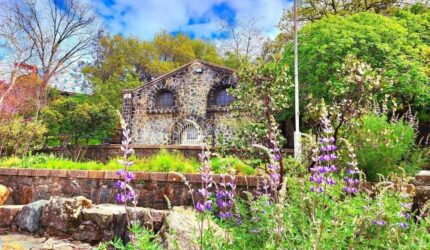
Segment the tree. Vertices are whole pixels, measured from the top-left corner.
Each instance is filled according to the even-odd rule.
[[[429,104],[430,98],[430,87],[428,83],[428,64],[423,57],[429,47],[428,38],[428,28],[430,24],[430,13],[415,14],[408,11],[400,11],[396,16],[388,17],[372,13],[360,13],[349,16],[332,16],[313,23],[309,23],[300,30],[299,63],[299,73],[302,92],[306,95],[311,95],[315,98],[323,98],[329,103],[340,101],[332,91],[333,87],[342,88],[348,83],[343,80],[339,73],[347,58],[355,58],[359,61],[367,64],[373,69],[379,72],[382,78],[392,83],[382,89],[380,93],[389,95],[395,100],[404,106],[412,105],[418,107],[422,107]],[[284,57],[288,65],[292,65],[293,61],[292,44],[287,44]],[[418,21],[418,24],[410,25],[413,21]]]
[[[218,46],[219,48],[225,56],[225,64],[232,68],[239,69],[241,64],[253,60],[262,55],[264,45],[267,39],[263,34],[262,28],[258,24],[258,20],[254,19],[243,19],[236,23],[228,23],[223,25],[222,29],[229,38],[221,40]]]
[[[54,101],[42,111],[42,116],[51,136],[56,136],[62,138],[61,146],[67,154],[70,145],[72,148],[71,155],[74,160],[79,160],[81,156],[82,156],[91,139],[103,139],[116,124],[118,116],[115,110],[112,106],[107,103],[92,103],[80,98],[73,97],[71,98],[60,98]]]
[[[122,101],[122,97],[121,90],[136,87],[142,84],[142,81],[148,81],[155,77],[159,76],[185,64],[195,59],[200,59],[214,63],[223,63],[214,45],[199,39],[191,39],[187,36],[180,34],[174,36],[163,31],[154,36],[151,41],[143,41],[133,37],[127,38],[118,35],[112,36],[100,36],[98,54],[96,62],[85,69],[86,74],[89,75],[94,87],[96,96],[101,100],[105,100],[112,104],[115,108],[120,108]]]
[[[299,1],[298,12],[298,20],[302,22],[312,21],[313,22],[332,15],[338,15],[343,16],[350,15],[362,12],[371,12],[383,14],[391,14],[400,8],[410,5],[413,2],[402,0],[337,0],[327,1],[307,0]],[[281,26],[287,29],[290,27],[292,20],[292,9],[287,9],[284,13],[281,22]],[[426,2],[424,1],[414,1],[417,2]]]
[[[30,62],[36,64],[42,73],[41,79],[41,84],[46,87],[49,83],[53,76],[67,68],[74,63],[89,55],[92,51],[91,49],[97,36],[97,32],[96,19],[91,10],[89,5],[85,4],[78,0],[66,0],[62,1],[48,0],[42,4],[40,0],[24,0],[22,1],[13,1],[9,3],[3,3],[0,7],[0,12],[3,13],[2,22],[0,26],[0,40],[4,41],[4,47],[9,49],[9,55],[19,54],[9,63],[18,67],[23,63]],[[16,67],[12,67],[10,78],[7,82],[9,88],[13,89],[16,78]],[[11,91],[6,91],[0,98],[0,107],[4,97]],[[44,101],[38,106],[43,106]]]

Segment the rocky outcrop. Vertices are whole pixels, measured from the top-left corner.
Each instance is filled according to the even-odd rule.
[[[101,204],[88,208],[82,209],[82,223],[81,223],[72,237],[77,240],[85,242],[94,243],[102,241],[111,240],[115,236],[123,238],[125,237],[126,220],[124,205]],[[138,221],[143,226],[149,227],[158,230],[161,226],[165,218],[168,214],[168,211],[159,210],[137,207],[135,208],[129,207],[130,219]]]
[[[192,208],[180,207],[173,207],[172,211],[169,214],[165,219],[162,227],[158,233],[158,237],[162,244],[166,249],[172,249],[195,250],[200,249],[198,244],[199,240],[199,221],[195,212]],[[215,237],[223,237],[225,234],[222,228],[221,228],[211,220],[205,220],[203,224],[203,231],[207,231],[209,227],[214,234]]]
[[[19,229],[25,231],[33,233],[34,232],[38,231],[40,228],[40,221],[42,209],[42,207],[48,204],[48,200],[41,200],[34,202],[27,205],[22,208],[22,209],[15,218],[15,223]]]
[[[56,196],[53,196],[48,202],[44,207],[43,205],[40,221],[46,235],[57,236],[61,236],[63,237],[72,234],[75,229],[80,225],[81,219],[81,213],[83,208],[87,208],[92,206],[92,202],[84,197],[65,198]]]
[[[7,228],[11,227],[14,219],[17,214],[22,210],[23,206],[21,205],[2,205],[4,206],[0,206],[0,228]]]

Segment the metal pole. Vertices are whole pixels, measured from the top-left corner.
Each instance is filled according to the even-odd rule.
[[[293,26],[294,34],[294,74],[295,96],[295,121],[294,144],[294,155],[296,159],[300,160],[301,152],[301,145],[300,141],[301,135],[299,127],[299,118],[300,114],[299,105],[299,92],[298,69],[298,50],[297,27],[297,10],[298,0],[294,0],[293,7],[293,22],[294,28]]]

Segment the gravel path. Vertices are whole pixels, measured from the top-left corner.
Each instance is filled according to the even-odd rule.
[[[48,250],[52,249],[67,250],[79,250],[96,249],[88,244],[86,244],[79,242],[72,242],[68,240],[54,238],[40,237],[36,237],[32,235],[20,233],[11,233],[4,235],[0,235],[0,250]]]

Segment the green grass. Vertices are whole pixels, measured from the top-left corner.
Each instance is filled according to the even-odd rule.
[[[105,164],[96,161],[74,162],[68,159],[45,154],[38,154],[21,158],[13,156],[12,157],[0,158],[0,167],[13,168],[53,169],[80,170],[117,170],[121,168],[117,158],[111,160]],[[151,157],[141,158],[133,156],[129,159],[135,163],[129,169],[132,171],[160,172],[169,172],[171,171],[183,173],[197,173],[200,165],[197,160],[188,158],[179,153],[172,153],[162,150],[157,154]],[[237,174],[244,175],[251,175],[255,173],[254,169],[247,165],[237,158],[231,156],[224,158],[215,158],[211,160],[212,170],[216,173],[226,173],[234,169]]]

